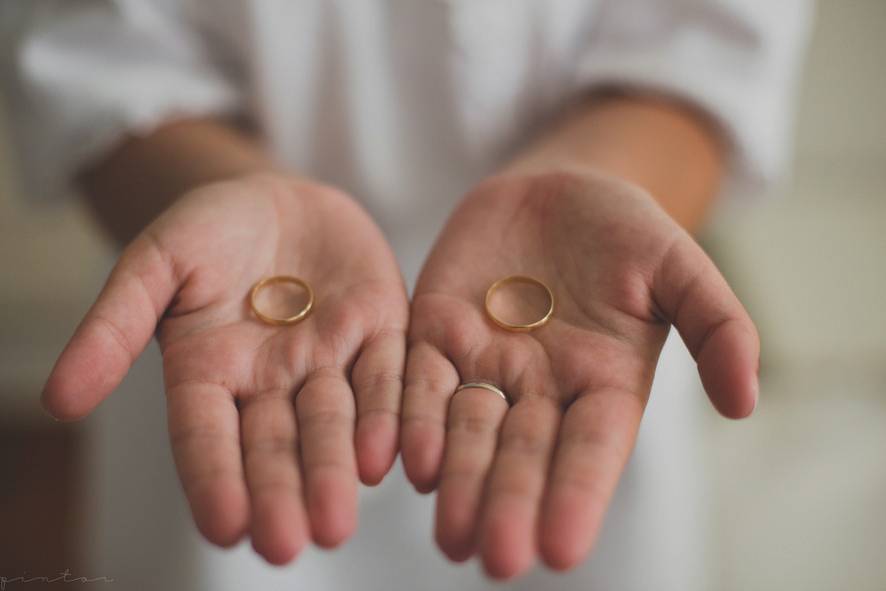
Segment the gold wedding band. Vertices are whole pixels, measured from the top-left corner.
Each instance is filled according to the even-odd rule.
[[[542,326],[548,322],[552,316],[554,311],[554,297],[552,291],[546,284],[539,280],[528,276],[518,275],[513,275],[497,280],[488,288],[485,298],[485,309],[488,316],[496,325],[507,330],[517,332],[527,332],[533,330]],[[497,317],[492,311],[490,306],[491,298],[498,289],[505,285],[512,283],[523,283],[540,286],[547,293],[549,304],[546,313],[539,319],[529,323],[511,323]]]
[[[486,382],[468,382],[460,385],[456,388],[455,393],[467,389],[484,389],[499,395],[506,403],[511,404],[503,391],[493,384]]]
[[[296,324],[308,316],[312,309],[314,304],[314,292],[307,282],[297,277],[282,275],[265,278],[257,282],[251,289],[249,299],[252,310],[257,317],[264,322],[270,325],[279,326]],[[306,305],[297,313],[291,317],[279,318],[268,315],[259,310],[256,300],[258,293],[264,288],[271,284],[289,283],[300,286],[306,291],[308,298]]]

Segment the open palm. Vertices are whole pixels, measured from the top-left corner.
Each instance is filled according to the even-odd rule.
[[[758,339],[751,321],[703,250],[642,191],[616,179],[587,172],[492,178],[466,197],[447,224],[422,272],[413,298],[402,422],[401,448],[407,475],[420,491],[437,490],[436,538],[443,551],[454,560],[463,560],[479,552],[490,575],[503,578],[517,575],[530,566],[537,552],[553,569],[575,566],[588,552],[634,442],[660,352],[671,323],[675,324],[699,365],[702,380],[716,407],[728,417],[748,415],[755,404]],[[499,278],[517,273],[544,280],[554,293],[557,310],[548,324],[530,333],[511,333],[496,326],[485,315],[483,301],[487,287]],[[469,389],[453,394],[460,382],[492,382],[508,395],[511,405],[487,390]]]
[[[343,541],[355,528],[357,475],[369,484],[381,480],[396,456],[401,383],[408,305],[398,267],[382,235],[364,211],[348,197],[328,188],[278,176],[262,175],[207,186],[190,193],[154,222],[125,250],[106,285],[58,361],[44,392],[45,406],[59,418],[74,419],[86,415],[119,384],[133,362],[156,332],[163,354],[170,434],[178,471],[198,527],[209,540],[222,545],[232,544],[249,531],[255,548],[272,563],[287,563],[309,539],[327,547]],[[246,295],[255,281],[276,274],[296,275],[310,282],[316,294],[316,305],[310,317],[295,326],[268,326],[251,314]]]

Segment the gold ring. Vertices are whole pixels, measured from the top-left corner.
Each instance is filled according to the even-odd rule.
[[[488,316],[496,325],[507,330],[517,332],[527,332],[533,330],[542,326],[548,322],[552,316],[554,311],[554,297],[552,291],[546,284],[539,280],[528,276],[518,275],[513,275],[497,280],[488,288],[485,298],[485,309]],[[490,307],[490,302],[494,292],[504,285],[511,283],[523,283],[540,286],[547,294],[550,303],[546,312],[541,318],[533,322],[524,324],[510,323],[495,316]]]
[[[295,324],[307,317],[313,308],[314,300],[314,294],[312,289],[307,282],[299,278],[292,276],[279,275],[265,278],[257,282],[251,289],[249,299],[252,310],[259,319],[268,324],[278,326]],[[278,318],[267,315],[260,311],[256,302],[256,298],[259,292],[266,286],[281,283],[289,283],[297,285],[301,287],[307,292],[308,298],[307,304],[296,314],[292,316],[284,318]]]
[[[511,404],[503,391],[493,384],[486,382],[468,382],[460,385],[456,388],[455,393],[457,393],[462,390],[474,388],[477,389],[484,389],[490,391],[499,395],[506,403]]]

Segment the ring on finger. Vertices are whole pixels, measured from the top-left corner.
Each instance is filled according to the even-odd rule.
[[[468,382],[460,384],[456,389],[455,394],[466,389],[484,389],[499,395],[504,401],[510,405],[510,401],[506,394],[497,386],[488,382],[479,381],[475,382]]]

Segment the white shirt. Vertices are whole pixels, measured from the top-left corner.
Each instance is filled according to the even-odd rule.
[[[348,190],[367,207],[387,235],[411,284],[448,211],[472,184],[493,171],[557,110],[586,91],[609,85],[672,96],[691,103],[716,122],[731,146],[730,184],[748,194],[759,192],[784,168],[791,125],[790,104],[811,13],[806,0],[164,0],[2,0],[0,30],[13,51],[4,52],[4,79],[27,192],[36,198],[65,194],[76,169],[102,156],[126,134],[146,133],[173,117],[237,113],[251,120],[272,153],[290,168]],[[701,547],[685,505],[693,466],[680,456],[690,448],[679,390],[698,390],[686,352],[671,338],[663,356],[670,363],[652,392],[669,400],[649,408],[638,445],[595,558],[568,578],[537,573],[523,585],[571,588],[597,582],[612,588],[691,589]],[[431,544],[429,500],[416,496],[397,470],[379,492],[363,496],[361,531],[345,549],[331,556],[311,551],[296,566],[281,572],[266,568],[244,547],[233,557],[200,546],[203,588],[223,589],[247,581],[253,587],[362,589],[486,587],[476,570],[448,566]],[[121,419],[146,397],[116,395],[121,411],[104,432],[110,437],[102,482],[108,491],[138,477],[122,470],[121,450],[145,461],[148,444],[118,445],[121,438],[131,442],[133,426],[123,430]],[[118,568],[127,561],[120,544],[104,544],[104,557],[116,555]],[[163,553],[163,534],[152,542],[142,533],[144,552]],[[107,527],[117,535],[132,513],[123,509]],[[155,443],[165,441],[161,422],[141,434]],[[164,490],[175,485],[170,467],[162,468]],[[135,503],[141,487],[134,487],[121,502]],[[177,577],[166,562],[165,582]],[[667,471],[656,453],[668,453]]]
[[[747,193],[756,193],[783,168],[789,139],[791,95],[810,14],[806,0],[259,0],[5,0],[0,9],[6,37],[16,37],[4,75],[9,89],[14,137],[21,150],[26,192],[36,198],[64,193],[74,170],[101,156],[126,133],[145,133],[172,117],[238,112],[252,120],[273,153],[292,169],[348,189],[369,208],[400,255],[409,279],[417,271],[429,244],[455,200],[474,182],[492,170],[562,104],[595,87],[612,84],[676,96],[704,110],[720,125],[732,147],[731,177]]]

